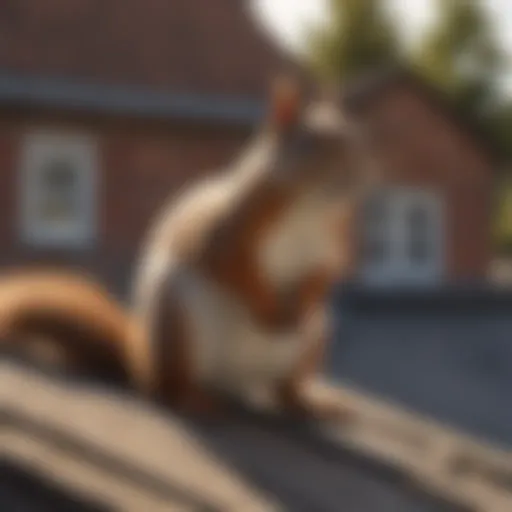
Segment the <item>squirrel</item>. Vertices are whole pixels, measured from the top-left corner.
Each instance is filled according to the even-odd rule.
[[[149,340],[146,352],[138,358],[138,384],[178,408],[211,413],[220,409],[219,396],[228,395],[243,400],[272,399],[283,411],[311,418],[326,419],[347,417],[347,412],[336,403],[307,397],[307,382],[319,370],[330,333],[327,305],[330,288],[343,270],[342,225],[351,211],[351,202],[363,181],[363,152],[355,131],[333,101],[307,102],[297,82],[285,78],[275,84],[264,125],[242,152],[222,173],[196,184],[177,200],[169,202],[157,218],[143,246],[133,285],[132,301],[133,311]]]
[[[121,305],[97,281],[61,271],[20,271],[0,280],[0,334],[2,339],[19,340],[41,336],[57,341],[62,355],[73,364],[124,374],[137,389],[166,402],[170,407],[194,413],[214,414],[222,409],[222,394],[242,400],[259,400],[263,392],[286,412],[316,419],[347,418],[347,411],[336,403],[308,397],[306,383],[319,370],[329,336],[328,294],[343,268],[342,226],[361,173],[360,157],[350,129],[337,108],[331,102],[306,102],[296,82],[284,80],[276,84],[264,124],[238,158],[222,172],[192,186],[178,198],[169,200],[149,230],[134,277],[131,309]]]

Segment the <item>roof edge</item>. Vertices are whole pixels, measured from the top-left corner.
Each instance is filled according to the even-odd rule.
[[[0,106],[33,106],[91,113],[102,113],[111,115],[128,116],[166,120],[181,118],[197,121],[214,121],[218,122],[253,125],[259,122],[264,112],[265,101],[261,98],[238,96],[209,95],[192,93],[167,93],[136,86],[122,86],[83,82],[50,76],[20,74],[0,70]]]
[[[356,115],[359,110],[382,94],[386,94],[390,87],[401,84],[410,84],[414,87],[430,101],[443,111],[446,116],[475,141],[489,158],[493,165],[497,166],[503,163],[503,156],[496,143],[484,130],[482,123],[456,106],[443,91],[419,72],[415,67],[401,63],[393,63],[364,73],[349,83],[342,93],[344,103],[347,109]]]

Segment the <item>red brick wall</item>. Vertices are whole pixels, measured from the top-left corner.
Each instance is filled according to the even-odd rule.
[[[0,67],[16,72],[46,76],[67,77],[76,80],[102,84],[135,85],[161,90],[239,96],[260,97],[267,89],[269,80],[275,73],[292,64],[289,57],[276,46],[252,14],[250,3],[240,0],[112,0],[106,2],[93,0],[17,0],[0,4]]]
[[[44,116],[5,116],[0,124],[0,241],[2,248],[0,264],[46,261],[81,264],[117,281],[125,277],[147,226],[152,216],[170,193],[203,172],[207,172],[228,162],[248,136],[250,132],[218,126],[195,126],[80,119],[66,119]],[[429,187],[438,191],[445,200],[445,255],[446,277],[457,281],[484,278],[491,257],[490,220],[493,173],[473,143],[431,106],[409,90],[398,90],[366,112],[372,129],[383,182]],[[17,182],[21,137],[28,130],[38,125],[63,129],[81,129],[97,136],[101,155],[98,194],[98,244],[91,252],[83,253],[37,251],[21,246],[18,241]],[[349,233],[349,243],[354,245],[356,250],[359,230],[357,225]],[[356,254],[353,270],[358,266]]]
[[[373,137],[382,183],[425,187],[437,191],[444,200],[444,238],[445,278],[456,281],[477,280],[485,277],[492,254],[491,229],[491,198],[493,183],[493,169],[473,140],[463,132],[442,113],[413,90],[404,86],[389,93],[369,108],[364,115]]]
[[[32,116],[31,118],[13,117],[0,123],[0,242],[2,249],[0,265],[35,263],[54,263],[85,267],[120,285],[126,278],[143,235],[154,214],[169,196],[193,178],[222,166],[230,160],[248,136],[249,131],[218,126],[157,125],[128,122],[115,122],[75,120]],[[79,130],[97,137],[100,156],[97,193],[97,244],[90,251],[42,250],[24,246],[20,243],[18,227],[19,217],[17,197],[18,189],[17,178],[20,166],[22,134],[39,126],[61,130]]]
[[[17,129],[9,123],[4,122],[0,122],[0,203],[1,207],[0,216],[0,246],[3,252],[8,251],[12,247],[15,236],[16,225],[15,224],[16,220],[12,213],[16,210],[16,174],[14,170],[17,164],[16,158],[19,138],[19,134]]]
[[[204,172],[209,172],[227,163],[239,148],[244,137],[239,133],[178,127],[166,133],[121,132],[115,131],[108,133],[102,138],[103,174],[101,212],[101,239],[105,250],[129,249],[138,243],[156,209],[164,203],[167,197]]]

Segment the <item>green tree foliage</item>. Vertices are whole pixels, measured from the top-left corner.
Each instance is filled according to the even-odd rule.
[[[313,68],[320,76],[331,80],[342,81],[363,70],[398,60],[407,63],[449,95],[458,107],[480,124],[483,132],[492,139],[505,160],[512,161],[512,101],[500,93],[499,82],[508,64],[497,40],[495,27],[487,9],[485,0],[432,0],[432,6],[435,10],[434,21],[415,48],[407,48],[403,43],[398,26],[386,10],[387,0],[330,0],[329,24],[312,32],[309,42],[309,59]],[[512,247],[512,179],[500,183],[496,201],[497,220],[495,233],[498,247]]]
[[[418,54],[414,56],[415,63],[426,77],[450,94],[454,103],[479,123],[482,130],[493,143],[505,161],[512,157],[512,103],[500,95],[498,85],[506,63],[504,56],[495,37],[494,27],[482,0],[436,0],[437,14],[437,22],[425,36]],[[512,247],[512,180],[503,177],[496,183],[494,236],[497,252],[510,254]]]
[[[398,54],[400,47],[396,29],[387,16],[381,0],[330,0],[330,22],[325,26],[313,31],[310,38],[310,55],[313,68],[324,78],[332,80],[343,80],[366,68],[374,66],[395,58]]]
[[[512,256],[512,179],[508,176],[502,176],[499,180],[499,184],[495,190],[495,205],[493,235],[497,252],[504,255]]]
[[[414,55],[414,62],[428,78],[452,95],[454,101],[472,114],[484,117],[493,114],[497,94],[496,85],[504,63],[504,59],[494,35],[493,24],[481,0],[436,0],[437,22],[426,35],[421,45],[418,55]]]
[[[497,94],[496,85],[505,61],[495,37],[494,27],[483,0],[432,0],[436,13],[436,21],[420,42],[418,51],[411,52],[404,45],[397,27],[386,8],[388,2],[384,0],[330,0],[329,24],[312,30],[309,41],[309,59],[314,69],[322,77],[343,80],[362,70],[396,60],[407,61],[432,81],[450,94],[461,107],[479,116],[489,115],[495,111]]]

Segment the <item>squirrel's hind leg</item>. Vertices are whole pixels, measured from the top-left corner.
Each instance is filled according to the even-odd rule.
[[[153,357],[155,369],[154,390],[155,398],[161,403],[180,412],[196,416],[219,416],[224,409],[221,399],[204,385],[198,375],[196,356],[194,349],[195,345],[194,334],[191,328],[192,316],[185,306],[184,301],[185,294],[182,287],[188,285],[176,276],[176,280],[170,279],[162,289],[150,312],[150,338],[154,353]]]

